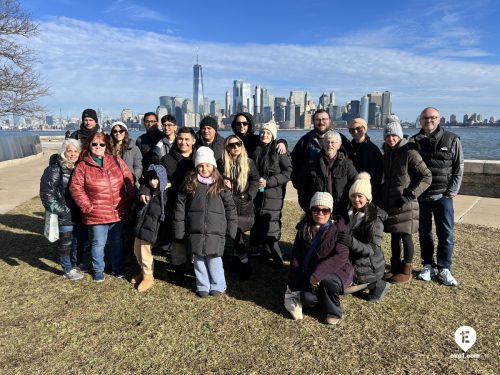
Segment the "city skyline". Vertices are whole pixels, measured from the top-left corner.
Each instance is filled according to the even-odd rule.
[[[313,1],[288,4],[287,18],[277,5],[256,1],[243,19],[247,24],[244,32],[236,24],[238,11],[224,2],[212,7],[204,3],[167,5],[124,0],[96,2],[92,0],[83,5],[70,0],[38,2],[29,0],[22,3],[40,25],[40,35],[28,44],[39,53],[40,62],[36,67],[51,88],[52,95],[42,101],[52,113],[76,113],[87,107],[98,107],[115,116],[124,108],[133,108],[135,113],[155,109],[158,96],[171,94],[193,99],[193,67],[198,50],[203,71],[204,95],[223,104],[234,80],[240,80],[267,88],[272,95],[287,97],[290,90],[307,90],[316,103],[322,92],[335,91],[338,104],[357,99],[373,91],[391,91],[393,95],[393,111],[403,120],[414,121],[421,109],[429,105],[436,106],[447,118],[453,113],[460,119],[464,113],[480,113],[485,117],[500,117],[498,94],[500,90],[500,56],[496,39],[499,33],[492,25],[500,7],[492,1],[466,2],[431,1],[400,3],[390,1],[377,5],[362,1],[356,8],[355,23],[348,2],[340,2],[333,5]],[[195,6],[200,11],[189,13],[186,9]],[[255,12],[266,16],[252,18]],[[268,12],[257,12],[264,6]],[[190,14],[189,20],[181,15]],[[325,18],[323,22],[313,22]]]

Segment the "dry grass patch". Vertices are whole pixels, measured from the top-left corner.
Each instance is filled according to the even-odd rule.
[[[201,300],[193,294],[194,278],[184,288],[171,284],[168,263],[163,255],[155,255],[157,280],[151,292],[139,295],[127,280],[114,278],[107,274],[105,283],[95,284],[88,274],[84,280],[73,282],[62,279],[54,246],[42,237],[43,211],[38,199],[33,200],[0,217],[0,272],[2,276],[0,310],[0,372],[12,374],[41,373],[125,373],[170,373],[273,374],[277,373],[314,374],[390,373],[421,374],[433,373],[494,374],[498,368],[498,252],[500,240],[500,230],[462,225],[457,226],[454,274],[461,284],[455,288],[445,287],[435,282],[414,281],[406,285],[394,286],[381,304],[370,304],[353,296],[343,296],[344,317],[338,326],[330,327],[321,323],[319,312],[307,312],[303,322],[290,321],[282,304],[288,269],[276,272],[266,265],[254,264],[254,276],[242,284],[226,273],[229,287],[226,296]],[[461,325],[471,325],[477,332],[477,342],[468,352],[481,355],[479,359],[453,360],[449,355],[462,352],[453,340],[454,331]],[[300,210],[297,205],[287,203],[284,212],[283,250],[290,251]],[[130,256],[126,269],[128,277],[136,272],[135,260]],[[389,243],[386,237],[385,248],[389,255]]]

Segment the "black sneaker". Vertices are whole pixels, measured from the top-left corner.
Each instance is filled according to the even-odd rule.
[[[207,298],[209,296],[209,292],[205,291],[196,291],[196,295],[201,298]]]
[[[220,291],[215,290],[211,290],[209,294],[211,295],[209,296],[217,297],[222,295],[223,294],[225,293]]]

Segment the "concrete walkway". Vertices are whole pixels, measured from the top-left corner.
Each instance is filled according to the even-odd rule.
[[[42,142],[43,150],[43,156],[37,159],[21,160],[4,167],[0,169],[0,214],[4,214],[28,200],[38,195],[39,191],[39,181],[44,169],[47,167],[49,158],[52,154],[58,152],[61,142]],[[459,195],[454,199],[455,217],[456,222],[500,228],[500,199],[492,198],[487,198],[465,195]],[[290,182],[287,187],[287,194],[285,200],[290,201],[297,202],[297,194]]]

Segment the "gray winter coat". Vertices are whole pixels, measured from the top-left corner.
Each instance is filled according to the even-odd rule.
[[[139,149],[133,140],[131,139],[127,148],[124,153],[122,158],[134,176],[136,183],[142,175],[143,168],[142,161],[142,155]]]
[[[173,236],[175,240],[181,240],[186,239],[187,248],[191,250],[193,254],[201,256],[222,256],[224,252],[225,239],[226,233],[233,239],[235,238],[238,224],[238,218],[231,192],[224,190],[218,195],[214,197],[207,194],[209,185],[198,183],[198,187],[195,194],[192,198],[188,196],[183,192],[178,194],[173,216]]]
[[[391,150],[385,143],[383,147],[384,152],[383,159],[383,164],[384,178],[382,186],[382,208],[388,213],[389,217],[385,223],[385,232],[392,233],[401,233],[412,234],[418,232],[419,220],[419,205],[417,199],[430,185],[432,180],[432,175],[417,150],[419,146],[414,143],[410,142],[406,139],[402,139],[398,145]],[[403,203],[402,198],[404,196],[412,199],[409,202]]]

